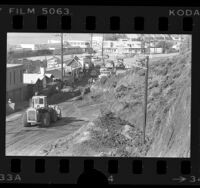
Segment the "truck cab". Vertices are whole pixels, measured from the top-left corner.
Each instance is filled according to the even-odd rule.
[[[33,96],[32,99],[32,107],[37,109],[38,108],[46,108],[47,106],[47,97],[45,96]]]

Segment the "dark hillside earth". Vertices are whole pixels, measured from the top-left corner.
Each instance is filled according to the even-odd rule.
[[[78,130],[68,137],[57,140],[57,142],[45,148],[54,148],[48,151],[48,155],[79,156],[95,156],[138,157],[190,157],[190,129],[191,125],[190,121],[191,101],[191,51],[171,57],[154,58],[150,59],[149,65],[147,122],[145,143],[144,145],[142,137],[143,117],[144,86],[145,78],[145,71],[139,68],[129,70],[125,73],[111,76],[110,78],[103,78],[92,86],[91,91],[83,100],[79,102],[79,107],[90,105],[101,104],[100,112],[97,118],[86,125],[84,125]]]

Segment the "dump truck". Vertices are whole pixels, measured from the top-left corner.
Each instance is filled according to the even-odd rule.
[[[26,127],[37,124],[43,127],[47,127],[49,126],[51,122],[55,122],[60,119],[61,119],[61,110],[58,105],[48,105],[47,100],[47,96],[33,96],[31,100],[31,106],[28,108],[23,116],[23,126]]]

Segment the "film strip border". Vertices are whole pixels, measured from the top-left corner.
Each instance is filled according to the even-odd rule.
[[[73,6],[57,7],[33,7],[23,6],[19,7],[13,6],[15,7],[0,7],[0,20],[6,13],[7,17],[7,21],[4,25],[7,30],[29,32],[33,30],[40,32],[56,32],[60,31],[65,32],[95,32],[93,33],[102,32],[117,32],[138,33],[142,32],[155,33],[185,33],[198,31],[200,30],[199,23],[200,9],[194,7],[189,9],[188,8],[158,7],[128,7],[124,6],[102,7],[88,6],[77,7]]]
[[[99,25],[95,16],[86,16],[84,21],[82,25],[84,30],[90,32],[94,31],[97,32],[98,30],[98,26],[96,25]],[[51,19],[48,19],[48,16],[42,15],[40,15],[36,17],[35,24],[35,28],[39,31],[48,31],[48,25]],[[60,29],[64,32],[68,31],[73,30],[72,22],[73,20],[72,16],[61,16],[61,18],[57,20],[60,22],[60,27],[56,28]],[[119,16],[111,16],[108,21],[109,22],[105,22],[106,25],[108,25],[110,31],[114,32],[121,31],[121,20]],[[26,28],[26,23],[23,15],[15,15],[13,16],[12,17],[12,29],[19,31],[24,29],[24,25]],[[157,30],[160,31],[169,31],[171,26],[173,27],[173,25],[170,25],[169,18],[167,17],[159,17],[157,21]],[[133,23],[129,25],[133,27],[133,31],[141,32],[145,30],[145,18],[143,17],[135,17]],[[181,30],[184,31],[193,31],[193,28],[195,25],[192,17],[184,17],[182,20],[181,26]]]
[[[10,171],[14,173],[20,173],[22,168],[23,164],[20,159],[14,158],[10,160]],[[111,174],[115,174],[118,173],[119,168],[117,159],[108,159],[107,162],[107,172]],[[168,166],[166,160],[158,159],[155,165],[155,166],[157,174],[167,174],[167,170]],[[191,173],[191,164],[189,160],[182,160],[179,166],[180,174],[185,175],[187,175]],[[137,159],[132,161],[132,173],[135,174],[142,174],[143,172],[143,161],[139,159]],[[68,159],[60,159],[59,162],[58,169],[60,173],[69,173],[70,169],[70,163]],[[45,160],[41,158],[42,159],[35,159],[34,164],[35,162],[35,172],[38,173],[44,173],[46,168],[45,167]],[[84,170],[87,170],[94,169],[94,160],[90,159],[86,159],[85,161],[84,159]]]
[[[17,182],[17,175],[21,176],[19,181],[27,183],[33,182],[56,183],[75,183],[80,180],[80,176],[83,172],[87,172],[93,169],[99,170],[105,178],[107,182],[117,184],[123,183],[132,184],[162,184],[166,183],[170,184],[185,183],[200,183],[200,178],[193,174],[200,174],[200,172],[197,168],[198,164],[194,161],[190,159],[150,159],[119,158],[114,159],[104,158],[95,158],[89,159],[85,158],[48,158],[42,157],[38,158],[34,157],[33,158],[13,157],[4,157],[2,167],[0,169],[1,175],[0,182]],[[22,7],[25,9],[14,8],[13,13],[8,15],[9,7],[0,9],[0,21],[6,18],[7,22],[4,22],[4,26],[1,30],[5,32],[63,32],[84,33],[88,32],[101,33],[103,32],[114,33],[187,33],[192,34],[200,31],[199,22],[199,18],[192,15],[186,15],[186,9],[178,9],[157,7],[150,9],[150,13],[148,7],[141,8],[133,7],[120,7],[114,8],[112,12],[108,12],[111,8],[107,7],[105,11],[103,7],[98,9],[90,7],[81,8],[75,7],[69,8],[69,14],[65,15],[59,15],[54,13],[58,11],[58,8],[48,8],[47,16],[41,13],[42,8],[37,7],[36,14],[32,15],[25,14],[21,15],[28,7]],[[191,147],[191,151],[195,149],[196,145]],[[191,9],[194,14],[195,8]],[[169,11],[172,11],[171,16]]]
[[[129,158],[121,159],[117,159],[101,158],[97,159],[87,158],[69,159],[60,157],[60,159],[56,158],[36,158],[22,159],[15,157],[8,160],[7,173],[4,178],[5,181],[8,180],[6,176],[9,173],[12,178],[13,182],[29,182],[51,183],[49,182],[58,183],[84,183],[90,181],[97,183],[97,184],[102,182],[106,184],[118,184],[122,183],[127,184],[155,184],[153,183],[160,184],[166,183],[171,184],[175,184],[179,183],[183,184],[188,183],[193,183],[195,177],[195,183],[198,183],[200,177],[193,176],[193,170],[190,159],[183,159],[177,162],[171,159],[159,159],[155,160],[147,159],[148,160],[140,159],[127,159]],[[95,179],[90,179],[93,177]],[[146,179],[144,183],[144,178]]]

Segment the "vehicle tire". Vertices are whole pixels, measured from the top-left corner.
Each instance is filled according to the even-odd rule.
[[[43,127],[48,127],[50,124],[50,116],[48,112],[46,112],[42,115],[41,124]]]
[[[52,122],[56,122],[57,120],[57,115],[55,110],[52,110],[51,117]]]
[[[22,119],[23,126],[26,127],[30,126],[30,125],[27,121],[27,113],[25,112]]]

